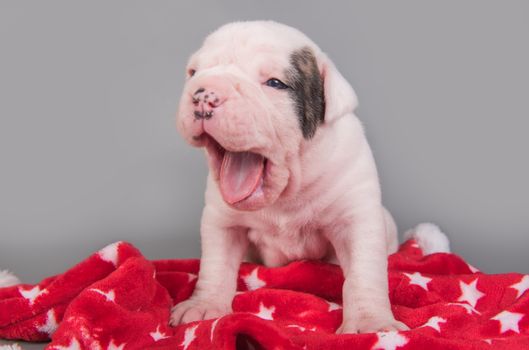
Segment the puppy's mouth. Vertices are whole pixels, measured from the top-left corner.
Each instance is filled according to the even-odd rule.
[[[225,202],[232,205],[236,206],[252,199],[257,199],[263,196],[263,190],[266,173],[267,163],[267,158],[260,154],[249,150],[240,151],[230,150],[225,148],[209,134],[205,133],[199,137],[204,138],[206,149],[211,158],[211,164],[218,180],[220,191]]]

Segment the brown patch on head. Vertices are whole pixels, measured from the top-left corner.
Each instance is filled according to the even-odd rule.
[[[324,119],[325,103],[323,85],[323,80],[319,72],[316,58],[309,47],[304,47],[293,52],[290,57],[291,67],[286,71],[287,80],[287,84],[291,87],[290,92],[295,104],[296,110],[300,123],[300,125],[304,138],[309,139],[313,137],[319,124],[323,123]]]

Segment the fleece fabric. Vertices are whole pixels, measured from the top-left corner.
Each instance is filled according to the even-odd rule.
[[[529,275],[514,273],[492,275],[479,272],[457,255],[445,253],[424,255],[414,239],[402,244],[398,252],[389,257],[389,293],[395,317],[409,326],[409,331],[362,334],[334,334],[342,319],[341,299],[343,276],[339,266],[315,261],[298,261],[283,267],[272,268],[246,263],[239,268],[238,292],[233,301],[233,313],[220,318],[171,327],[169,321],[171,306],[191,296],[197,278],[200,260],[171,260],[149,261],[130,243],[117,242],[102,249],[62,274],[47,278],[35,285],[23,284],[0,289],[0,338],[45,342],[48,350],[85,349],[129,350],[136,349],[293,349],[365,349],[370,350],[529,349]]]

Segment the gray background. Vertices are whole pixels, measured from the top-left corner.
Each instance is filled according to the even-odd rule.
[[[273,19],[295,26],[313,38],[331,57],[356,90],[360,100],[359,116],[364,122],[380,170],[385,202],[394,214],[401,231],[423,221],[437,222],[450,236],[453,250],[486,272],[529,271],[528,165],[529,89],[529,2],[520,1],[388,1],[384,2],[236,1],[85,1],[16,1],[1,1],[0,7],[0,267],[13,270],[26,282],[35,282],[46,276],[59,273],[106,244],[122,239],[134,243],[149,259],[199,257],[199,223],[207,167],[200,151],[187,147],[174,130],[174,116],[183,81],[185,61],[206,35],[225,22],[243,19]]]

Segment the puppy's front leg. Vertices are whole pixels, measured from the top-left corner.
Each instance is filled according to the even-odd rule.
[[[181,323],[186,323],[204,319],[209,319],[223,316],[231,312],[231,304],[236,291],[238,269],[247,248],[248,242],[245,229],[239,228],[222,228],[209,214],[206,207],[202,218],[201,233],[201,243],[202,253],[199,276],[195,289],[191,297],[173,307],[170,321],[171,325],[175,326]]]
[[[345,277],[343,289],[343,322],[337,333],[362,333],[397,330],[404,330],[408,327],[395,319],[392,313],[388,293],[387,254],[387,248],[385,226],[382,206],[377,204],[370,204],[356,210],[353,217],[344,224],[336,227],[329,237],[334,247]]]

